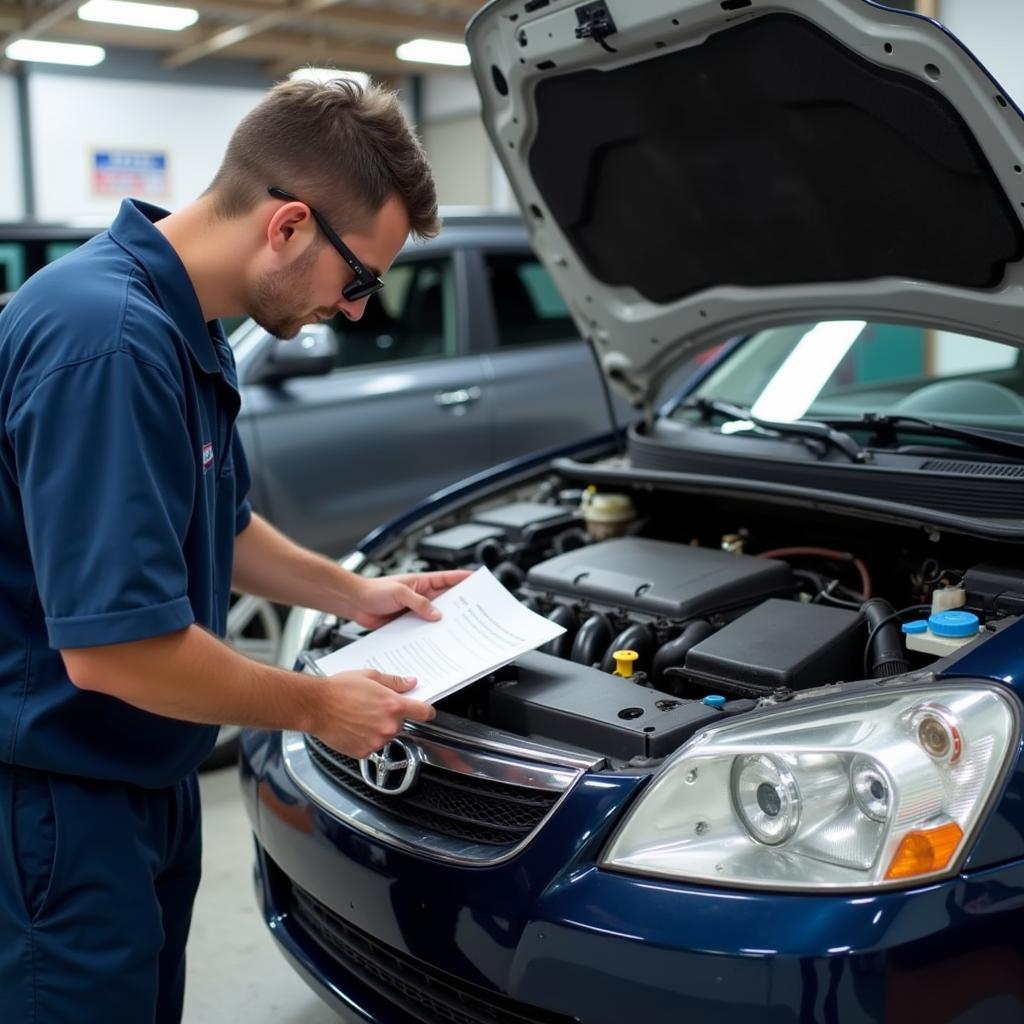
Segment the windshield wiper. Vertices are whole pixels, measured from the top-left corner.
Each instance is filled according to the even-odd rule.
[[[765,419],[752,415],[749,409],[720,399],[700,397],[684,404],[683,409],[695,409],[704,420],[710,420],[712,412],[737,420],[749,422],[760,429],[773,432],[782,436],[790,436],[831,446],[844,453],[854,462],[870,461],[869,454],[850,436],[836,429],[827,422],[819,420],[800,420],[779,422]]]
[[[816,421],[831,427],[870,429],[882,444],[897,444],[899,432],[923,434],[961,441],[986,452],[1024,459],[1024,438],[1018,439],[1000,432],[974,427],[951,425],[912,415],[873,413],[866,413],[858,417],[850,418],[823,418]]]

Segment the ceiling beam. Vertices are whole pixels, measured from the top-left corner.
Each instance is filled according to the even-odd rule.
[[[336,46],[331,40],[323,39],[317,40],[315,46],[307,42],[297,43],[282,43],[279,35],[249,40],[232,49],[230,54],[257,60],[294,60],[292,68],[313,63],[324,63],[348,69],[401,74],[423,73],[428,70],[443,72],[446,68],[436,65],[404,61],[396,57],[393,48],[367,45],[354,46],[349,43]]]
[[[286,21],[301,18],[303,14],[313,13],[340,2],[340,0],[303,0],[295,5],[279,6],[275,10],[259,15],[244,23],[217,31],[205,41],[182,48],[169,55],[162,63],[165,68],[176,69],[236,45]]]
[[[319,28],[332,29],[344,34],[363,33],[406,39],[419,35],[428,37],[462,41],[465,30],[465,21],[462,17],[452,18],[430,17],[377,7],[359,7],[346,3],[342,9],[321,11],[315,14],[297,15],[295,20],[314,29]],[[251,0],[188,0],[203,14],[226,15],[242,18],[259,16],[267,8]]]
[[[403,74],[446,71],[444,66],[403,61],[395,56],[393,47],[366,44],[351,40],[340,41],[321,35],[312,38],[301,33],[276,31],[247,39],[224,51],[222,57],[267,62],[290,62],[290,69],[312,63],[327,63],[348,69]],[[55,40],[92,43],[160,51],[166,51],[168,44],[166,34],[121,26],[101,26],[93,23],[69,20],[55,29],[51,36]],[[202,43],[202,36],[192,28],[190,43]]]
[[[31,20],[21,27],[16,29],[0,41],[0,51],[4,50],[10,44],[19,39],[29,39],[36,38],[64,20],[70,15],[75,13],[84,0],[65,0],[58,7],[54,8],[35,20]]]

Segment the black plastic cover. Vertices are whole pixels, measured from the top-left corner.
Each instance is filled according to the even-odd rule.
[[[532,542],[558,532],[579,521],[574,512],[563,507],[533,502],[517,502],[484,511],[475,515],[474,520],[479,523],[501,528],[511,540]]]
[[[510,668],[514,677],[497,683],[491,690],[487,721],[490,725],[526,736],[553,740],[624,761],[637,757],[661,758],[671,753],[701,727],[722,717],[722,713],[697,701],[683,700],[640,686],[624,678],[538,652],[532,652],[516,660]]]
[[[568,552],[532,567],[526,580],[532,588],[577,599],[587,599],[617,608],[621,607],[678,621],[749,605],[768,597],[789,593],[794,585],[790,567],[785,562],[643,538],[619,538]]]
[[[476,546],[483,540],[504,538],[504,531],[494,526],[489,526],[471,523],[456,526],[421,538],[417,545],[417,553],[420,557],[445,564],[457,565],[472,559]]]
[[[858,678],[863,675],[863,655],[866,633],[860,612],[813,604],[771,599],[730,623],[689,651],[685,663],[686,674],[694,679],[763,687],[768,691],[780,687],[798,689]]]

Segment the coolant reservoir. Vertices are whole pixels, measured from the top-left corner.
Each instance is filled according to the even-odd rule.
[[[906,649],[939,656],[945,656],[953,653],[976,637],[980,628],[978,617],[970,612],[955,610],[945,610],[933,614],[926,620],[916,620],[902,624],[901,628],[906,637]]]
[[[580,504],[580,510],[588,531],[597,540],[624,535],[630,525],[636,518],[636,510],[630,495],[618,493],[600,493],[592,484],[584,491]]]

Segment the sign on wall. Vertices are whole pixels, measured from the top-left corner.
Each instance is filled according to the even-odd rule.
[[[126,149],[93,149],[91,170],[93,194],[101,196],[132,196],[146,198],[159,198],[167,195],[169,191],[167,172],[167,155],[165,151]]]

